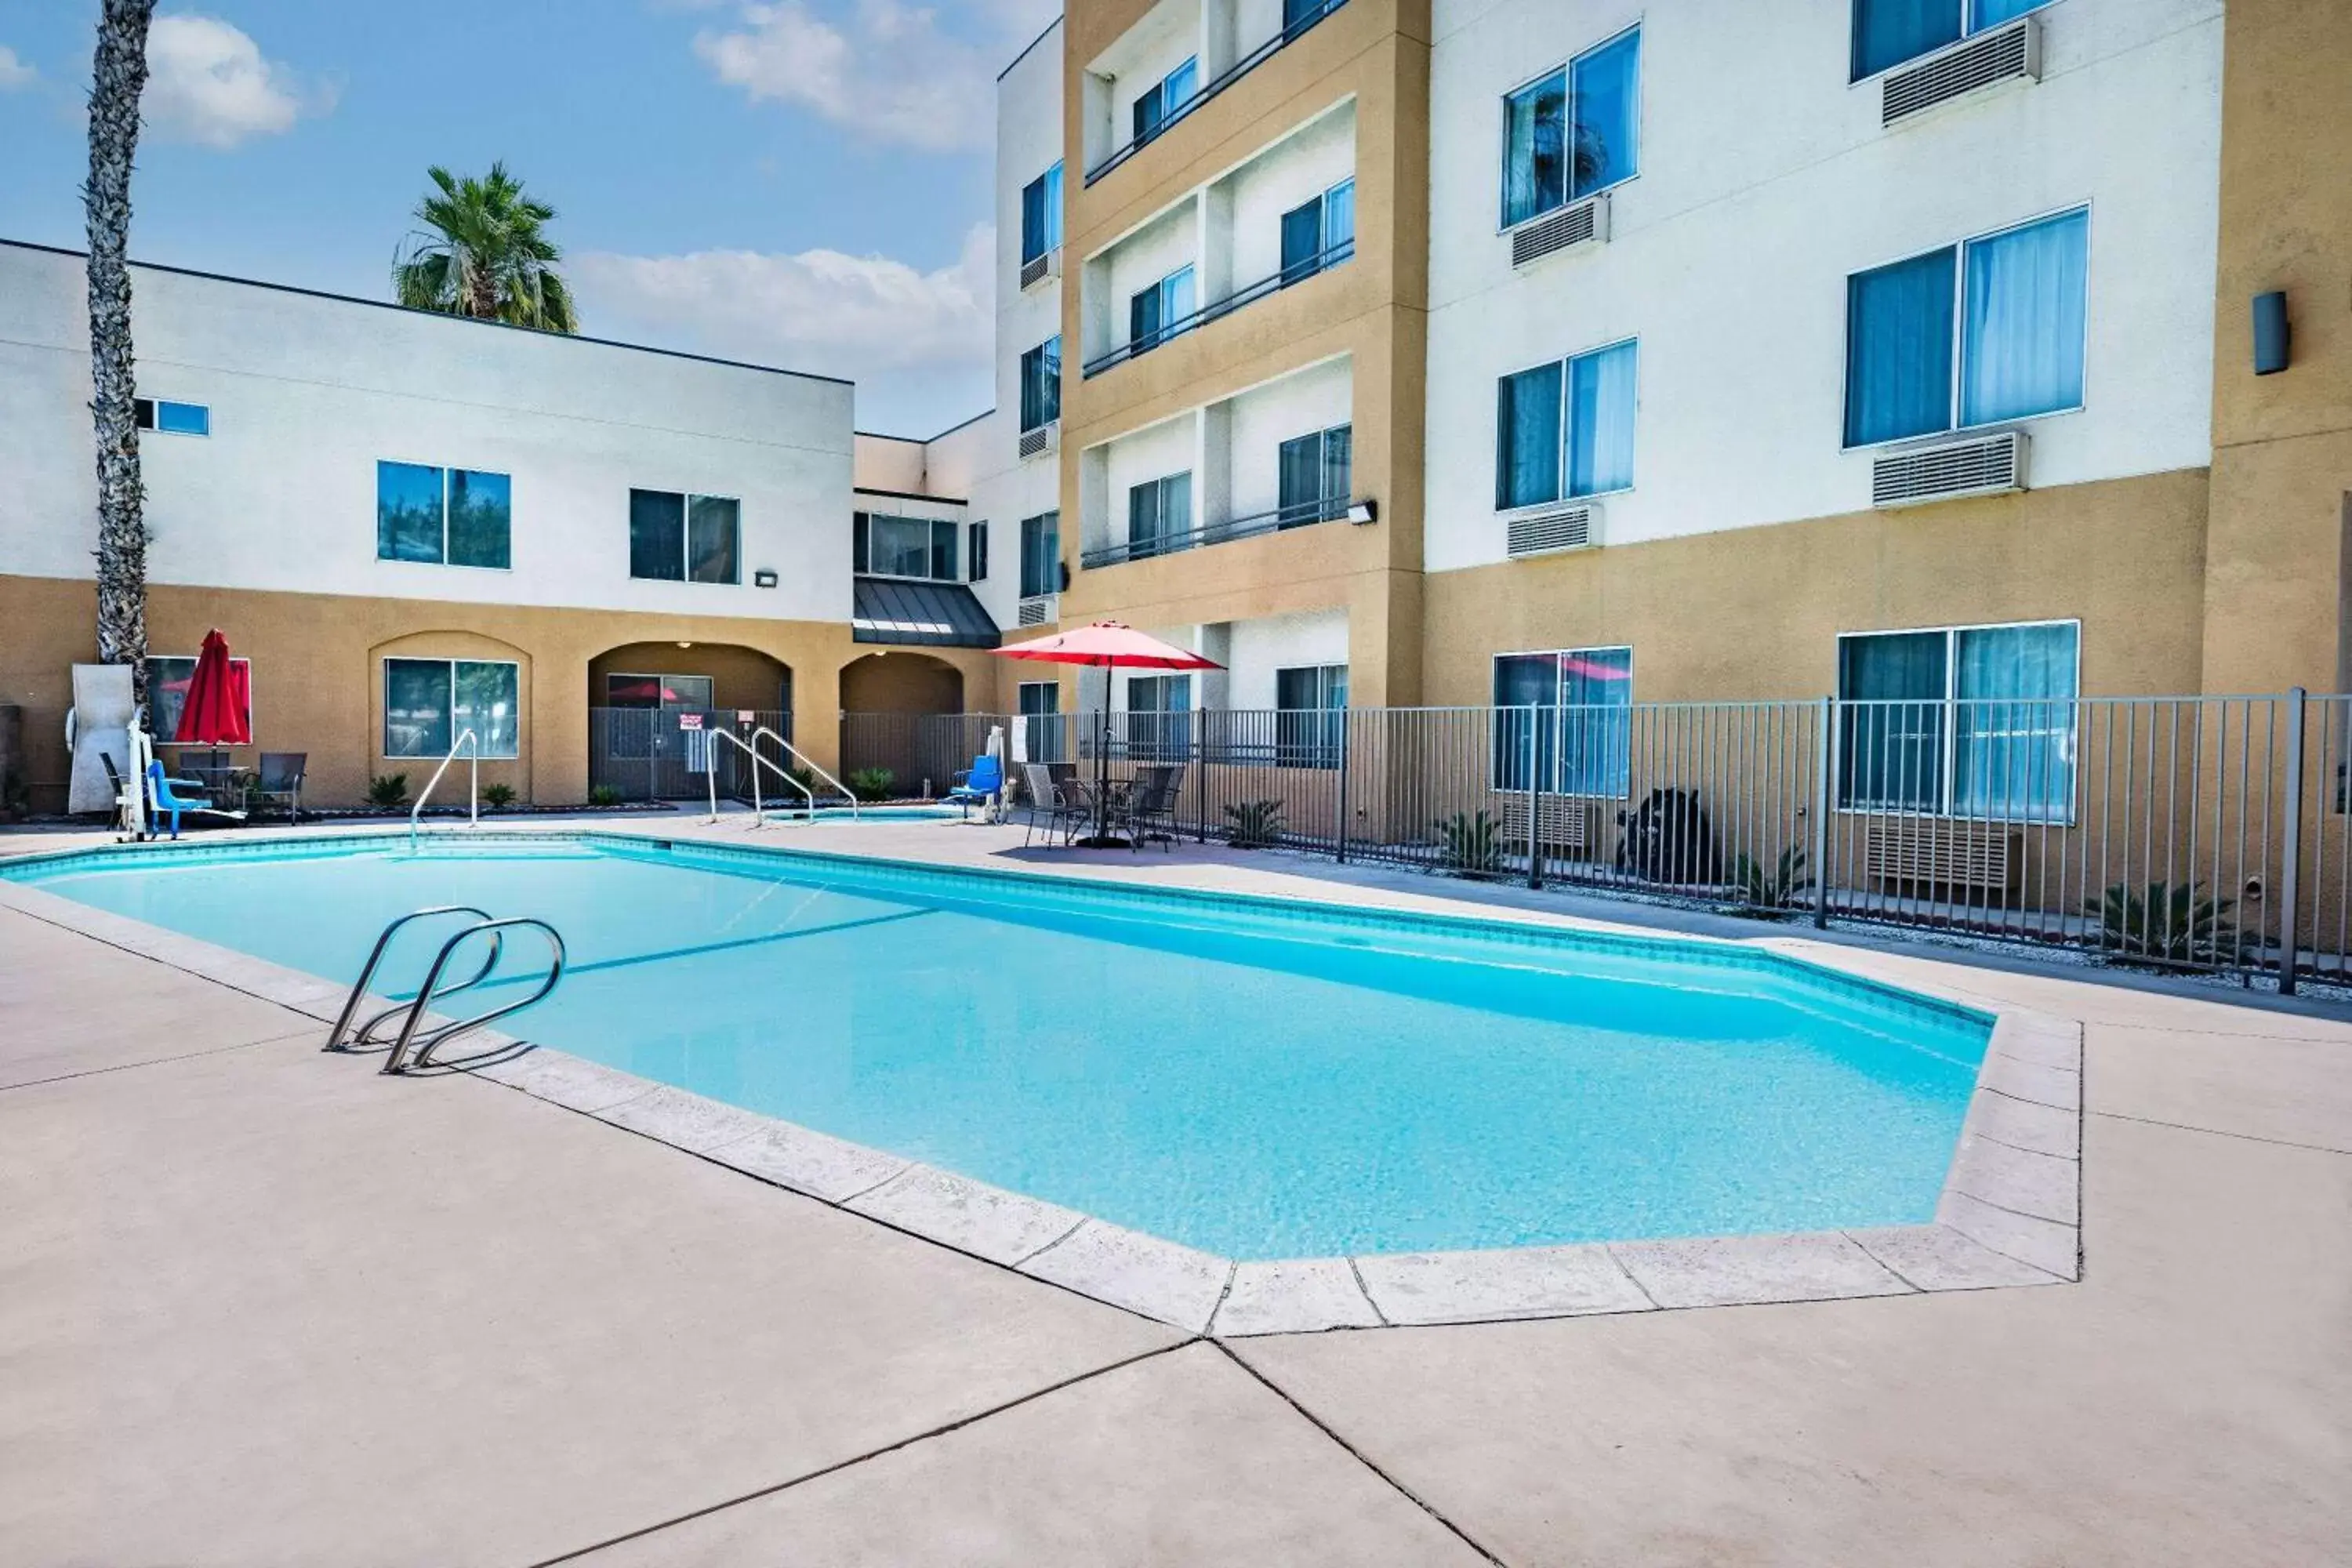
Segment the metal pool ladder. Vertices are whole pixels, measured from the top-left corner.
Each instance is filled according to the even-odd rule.
[[[754,829],[765,825],[767,814],[760,786],[760,771],[762,766],[776,773],[806,799],[806,820],[814,821],[818,801],[813,790],[779,763],[756,750],[761,738],[772,742],[781,751],[834,789],[847,804],[853,822],[857,818],[859,804],[854,792],[832,774],[816,764],[772,728],[761,724],[751,731],[749,742],[722,728],[708,732],[717,739],[732,744],[751,758]],[[707,770],[711,823],[718,822],[716,767]]]
[[[427,1065],[432,1053],[454,1037],[538,1004],[554,990],[566,967],[566,949],[561,934],[547,921],[530,917],[496,918],[474,906],[439,906],[419,910],[394,920],[383,930],[322,1048],[332,1053],[358,1050],[376,1042],[376,1030],[394,1017],[405,1014],[381,1072],[394,1075]],[[474,916],[473,921],[448,938],[442,945],[414,999],[384,1008],[353,1030],[352,1025],[394,934],[414,921],[451,916]],[[535,931],[549,946],[549,969],[536,989],[526,997],[468,1017],[421,1029],[421,1024],[431,1005],[483,984],[494,971],[502,953],[505,932],[518,930]],[[488,951],[478,969],[467,977],[446,987],[441,984],[454,953],[471,938],[488,936]]]
[[[411,812],[409,832],[409,847],[412,853],[415,850],[421,815],[434,790],[449,766],[464,750],[469,759],[469,797],[468,827],[478,827],[479,788],[478,782],[479,742],[475,731],[467,727],[457,738],[415,800]]]

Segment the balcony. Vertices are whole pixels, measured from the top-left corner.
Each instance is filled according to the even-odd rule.
[[[1093,569],[1158,557],[1202,547],[1286,531],[1318,523],[1345,520],[1359,523],[1376,521],[1377,510],[1374,501],[1330,498],[1170,533],[1124,541],[1085,550],[1080,560],[1083,569]]]
[[[1355,246],[1351,236],[1313,255],[1290,263],[1271,275],[1138,335],[1084,363],[1081,377],[1089,378],[1141,355],[1157,347],[1290,287],[1301,283],[1353,258]]]
[[[1090,187],[1283,49],[1345,4],[1347,0],[1286,0],[1284,26],[1271,37],[1250,49],[1177,104],[1150,118],[1134,135],[1085,172],[1083,184]]]

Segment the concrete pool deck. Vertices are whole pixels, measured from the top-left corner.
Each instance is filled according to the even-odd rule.
[[[1889,944],[1837,943],[1843,965],[2081,1022],[2084,1279],[2074,1286],[1207,1342],[532,1100],[460,1079],[391,1080],[320,1052],[313,1018],[17,912],[0,910],[0,1561],[33,1563],[2298,1563],[2338,1560],[2352,1521],[2352,1024],[2330,1016],[1956,964]],[[1553,921],[1507,891],[1209,849],[1163,856],[1022,854],[1019,831],[919,825],[745,830],[679,820],[614,827],[1225,889]],[[103,839],[0,834],[0,853]],[[1807,949],[1798,928],[1746,927],[1753,939]]]

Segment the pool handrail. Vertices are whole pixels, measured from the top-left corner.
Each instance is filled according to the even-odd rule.
[[[428,1066],[430,1055],[451,1038],[538,1004],[554,990],[566,968],[566,950],[562,936],[551,923],[534,917],[509,917],[478,922],[445,942],[415,999],[407,1006],[407,1016],[379,1073],[397,1077],[410,1068]],[[420,1026],[428,1005],[438,996],[451,995],[475,983],[471,980],[446,992],[436,992],[440,977],[454,952],[471,937],[488,932],[495,944],[502,944],[501,931],[512,929],[535,930],[550,945],[550,969],[537,989],[526,997],[468,1018],[443,1024],[424,1032],[422,1042],[416,1044]]]
[[[856,794],[839,779],[814,763],[769,726],[761,725],[752,731],[754,740],[764,737],[773,741],[783,752],[821,780],[831,785],[848,804],[853,822],[859,817],[859,804]],[[814,798],[812,793],[810,811],[813,819],[815,812]]]
[[[407,924],[417,920],[453,914],[467,914],[485,921],[493,919],[487,910],[472,906],[437,906],[420,909],[395,919],[383,927],[321,1050],[340,1053],[366,1044],[375,1026],[410,1005],[401,1002],[373,1017],[346,1039],[345,1035],[394,935]],[[463,985],[451,988],[445,995],[467,988],[485,979],[498,961],[502,941],[494,935],[490,953],[482,969]]]
[[[459,735],[439,764],[413,805],[410,819],[409,843],[412,851],[415,845],[421,815],[434,789],[460,751],[469,747],[469,827],[478,827],[478,778],[479,743],[474,729],[468,727]]]
[[[754,810],[752,827],[763,826],[765,819],[763,796],[760,788],[759,769],[767,766],[808,797],[812,817],[815,809],[814,794],[798,779],[772,760],[760,753],[754,746],[728,730],[717,729],[708,732],[735,745],[752,759],[751,784]],[[718,817],[715,767],[705,769],[710,805],[709,822],[716,824]]]

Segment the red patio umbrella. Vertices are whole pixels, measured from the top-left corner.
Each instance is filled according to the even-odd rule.
[[[1121,668],[1192,671],[1223,668],[1202,656],[1161,641],[1116,621],[1099,621],[1072,630],[992,650],[1003,658],[1106,668]],[[1108,757],[1110,737],[1108,694],[1106,688],[1103,742],[1097,747],[1097,833],[1085,843],[1094,847],[1121,843],[1108,833]]]
[[[215,627],[205,634],[188,687],[173,742],[179,744],[216,747],[251,744],[249,668],[233,662],[225,635]]]

